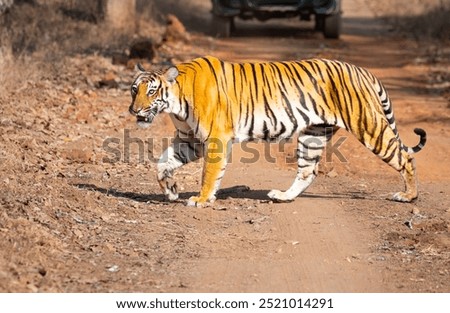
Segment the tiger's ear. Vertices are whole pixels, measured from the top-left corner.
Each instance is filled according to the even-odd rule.
[[[145,72],[146,71],[143,66],[139,63],[138,64],[137,62],[136,67],[140,72]]]
[[[170,83],[176,82],[175,81],[176,78],[179,74],[178,69],[175,67],[170,67],[164,74],[164,78]]]

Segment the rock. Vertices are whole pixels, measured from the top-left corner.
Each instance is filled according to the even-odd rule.
[[[133,43],[130,48],[130,58],[133,59],[147,59],[151,61],[155,56],[156,52],[153,42],[149,39],[142,39]]]
[[[169,14],[167,16],[167,26],[166,31],[163,37],[163,41],[168,42],[178,42],[176,41],[189,42],[190,40],[190,36],[188,32],[186,30],[184,26],[175,15]]]
[[[264,216],[254,219],[247,220],[246,222],[250,224],[254,224],[261,223],[270,218],[267,216]]]
[[[409,229],[413,229],[413,225],[411,220],[407,221],[403,224],[406,225]]]
[[[334,168],[333,170],[332,170],[326,174],[327,177],[334,178],[338,176],[338,174]]]
[[[114,265],[109,267],[108,266],[107,271],[112,272],[117,272],[119,271],[119,267],[118,265]]]

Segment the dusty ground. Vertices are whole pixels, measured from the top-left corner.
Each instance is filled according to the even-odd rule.
[[[177,175],[182,190],[180,203],[165,203],[155,180],[155,160],[173,131],[161,115],[150,129],[138,129],[127,111],[130,100],[128,88],[134,71],[123,65],[113,65],[110,57],[92,53],[72,54],[56,62],[33,62],[33,55],[24,57],[27,62],[3,66],[0,108],[0,292],[382,292],[450,292],[450,175],[449,47],[446,43],[420,42],[392,32],[365,7],[364,1],[344,0],[344,34],[340,41],[324,41],[321,35],[308,30],[311,25],[290,22],[261,24],[254,23],[240,24],[235,38],[219,40],[192,31],[188,42],[167,43],[160,50],[160,59],[186,60],[199,55],[210,54],[229,60],[283,60],[316,57],[336,58],[369,68],[384,82],[392,97],[401,137],[410,146],[418,141],[412,131],[415,126],[428,131],[428,144],[416,157],[420,183],[420,198],[413,204],[396,203],[385,199],[403,187],[399,175],[344,132],[339,132],[333,142],[345,160],[329,153],[321,167],[321,174],[307,192],[292,203],[276,204],[269,202],[266,194],[271,188],[287,188],[295,175],[291,144],[283,147],[254,144],[242,148],[235,146],[218,201],[211,208],[187,208],[182,202],[199,190],[201,161],[182,168]],[[207,25],[208,10],[203,1],[191,0],[196,16],[180,17],[188,28],[199,31]],[[245,161],[256,155],[259,151],[259,159],[251,162]],[[160,6],[164,14],[172,6]],[[13,72],[15,80],[8,79]]]

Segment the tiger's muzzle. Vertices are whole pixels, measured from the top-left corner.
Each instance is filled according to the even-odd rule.
[[[136,111],[133,109],[133,105],[130,105],[129,110],[129,111],[132,115],[136,116],[136,120],[139,127],[147,128],[152,122],[156,115],[157,115],[158,111],[157,105],[154,106],[150,108],[143,110],[143,109]]]

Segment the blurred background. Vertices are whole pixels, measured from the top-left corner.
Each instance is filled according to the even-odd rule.
[[[0,0],[0,34],[2,63],[9,59],[29,56],[55,58],[78,53],[98,53],[106,55],[117,53],[124,53],[130,58],[130,45],[138,39],[147,40],[155,47],[161,46],[167,31],[167,25],[174,19],[182,24],[176,26],[184,27],[187,31],[209,36],[214,35],[211,25],[211,1],[203,0],[178,1],[174,0],[125,0],[121,1],[109,0],[73,0],[69,1],[57,0]],[[441,41],[449,40],[450,35],[449,0],[409,1],[405,0],[391,1],[360,1],[343,1],[344,17],[350,18],[353,12],[358,11],[361,18],[376,17],[389,25],[389,30],[413,38],[419,42],[432,40]],[[302,24],[295,18],[286,22],[284,19],[272,20],[268,23],[236,22],[242,24],[237,27],[236,35],[269,35],[294,36],[299,34],[288,27],[275,30],[268,25],[294,25],[298,30]],[[253,29],[244,28],[247,24],[256,25]],[[343,23],[351,26],[351,19]],[[351,31],[350,27],[345,29]]]

